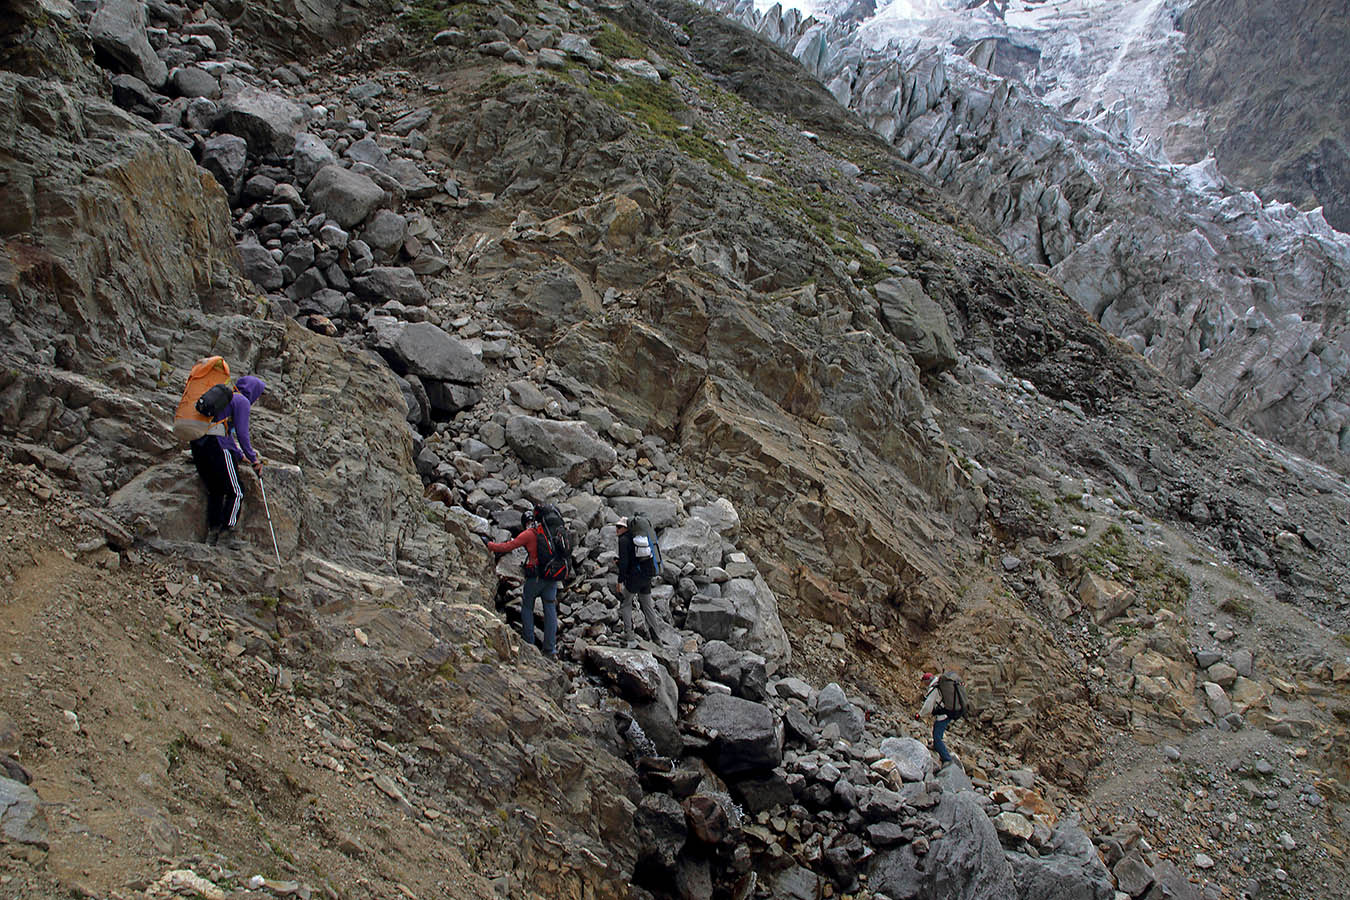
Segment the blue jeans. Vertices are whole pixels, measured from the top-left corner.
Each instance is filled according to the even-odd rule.
[[[534,607],[536,598],[542,598],[544,618],[544,640],[543,651],[546,656],[552,657],[556,655],[557,611],[556,597],[560,582],[529,577],[525,580],[523,588],[522,617],[522,636],[525,643],[533,645],[535,641],[534,618]]]
[[[943,763],[951,762],[952,758],[943,740],[944,734],[951,722],[948,718],[934,719],[933,730],[933,746]]]

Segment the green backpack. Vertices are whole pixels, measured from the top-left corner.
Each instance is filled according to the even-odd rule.
[[[965,688],[958,675],[954,672],[945,672],[939,677],[938,684],[939,696],[943,713],[952,719],[961,718],[966,713],[968,706]]]

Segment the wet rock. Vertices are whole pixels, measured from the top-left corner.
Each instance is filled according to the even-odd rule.
[[[310,181],[305,191],[305,197],[316,210],[327,215],[345,229],[350,229],[362,222],[379,207],[384,197],[384,190],[368,177],[344,168],[336,164],[328,164],[319,169]]]
[[[686,839],[687,834],[685,810],[675,798],[666,793],[650,793],[643,796],[634,819],[638,850],[638,856],[634,871],[635,882],[654,887],[668,883],[675,877],[678,858]]]
[[[152,87],[158,88],[165,84],[168,75],[167,68],[151,46],[146,33],[145,5],[139,0],[101,0],[89,24],[89,35],[97,52],[116,69],[137,77]]]
[[[508,420],[505,427],[505,436],[510,447],[523,462],[557,475],[573,485],[609,472],[617,461],[616,450],[598,436],[592,427],[581,421],[555,421],[520,415]]]

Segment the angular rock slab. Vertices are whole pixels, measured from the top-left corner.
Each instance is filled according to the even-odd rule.
[[[701,701],[690,720],[694,725],[716,732],[713,745],[715,754],[714,767],[721,775],[730,776],[770,770],[782,762],[783,733],[772,711],[766,705],[723,694],[710,694]]]
[[[1115,891],[1110,873],[1102,862],[1091,840],[1082,829],[1072,825],[1063,825],[1054,832],[1048,853],[1043,850],[1039,859],[1017,852],[1006,852],[1005,857],[1012,868],[1019,900],[1112,900]]]
[[[37,794],[28,786],[7,777],[0,777],[0,832],[5,840],[46,848],[49,828]]]
[[[384,190],[367,176],[354,172],[334,163],[323,166],[314,174],[305,191],[305,195],[313,207],[336,221],[343,229],[350,229],[362,222],[379,207],[384,197]]]
[[[163,87],[168,77],[167,67],[151,47],[146,32],[145,4],[139,0],[101,0],[89,24],[89,35],[96,49],[112,59],[119,68],[156,88]]]
[[[849,701],[841,687],[836,683],[830,683],[818,693],[816,700],[816,719],[821,726],[835,724],[839,729],[840,737],[851,743],[855,743],[862,738],[865,726],[863,712]]]
[[[513,417],[506,422],[506,439],[511,448],[523,462],[557,475],[572,485],[578,485],[590,478],[609,472],[617,462],[617,454],[613,447],[602,439],[589,424],[581,421],[555,421],[520,415]]]
[[[953,367],[957,361],[956,348],[945,313],[940,305],[926,294],[918,281],[911,278],[890,278],[877,283],[874,288],[880,304],[882,316],[888,330],[903,342],[917,365],[926,372],[939,371]]]
[[[908,737],[892,737],[884,740],[880,747],[881,752],[896,763],[897,770],[904,781],[915,782],[922,781],[933,769],[932,758],[928,747],[916,739]]]
[[[301,131],[310,114],[309,110],[284,96],[246,86],[224,97],[219,103],[220,118],[217,125],[221,130],[245,138],[252,153],[259,156],[266,154],[285,156],[293,151],[297,134]]]
[[[399,323],[378,329],[376,335],[376,350],[393,358],[411,373],[422,378],[466,384],[480,384],[485,374],[485,367],[465,342],[429,322]]]
[[[1012,868],[1005,858],[996,830],[985,814],[980,799],[974,792],[945,793],[934,813],[944,832],[942,837],[932,842],[925,864],[927,875],[927,896],[937,900],[992,900],[1018,897]]]

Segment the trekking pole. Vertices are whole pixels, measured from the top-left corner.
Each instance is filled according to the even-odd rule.
[[[283,567],[280,556],[274,529],[267,501],[264,483],[260,473],[258,475],[259,488],[271,534],[279,570]]]

